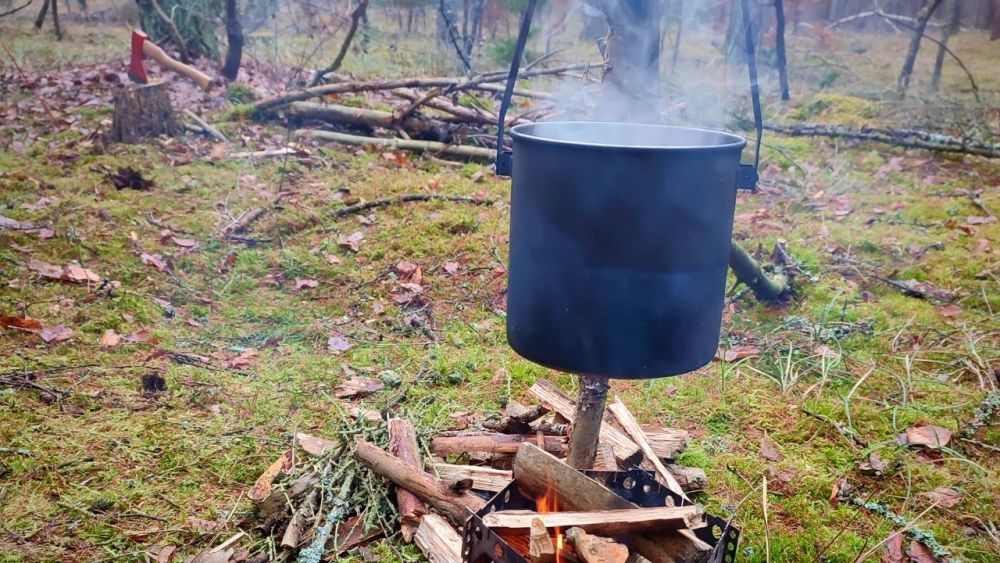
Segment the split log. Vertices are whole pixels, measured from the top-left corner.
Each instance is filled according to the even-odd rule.
[[[445,519],[435,513],[429,513],[422,518],[414,538],[416,544],[431,563],[462,563],[461,549],[462,545],[462,538],[448,523]]]
[[[422,462],[414,428],[409,421],[399,418],[392,418],[388,420],[390,452],[405,463],[418,470],[423,470]],[[422,517],[427,513],[426,507],[417,496],[401,487],[397,487],[397,504],[401,522],[401,533],[404,541],[411,542]]]
[[[483,517],[483,522],[492,529],[526,530],[532,527],[534,521],[538,521],[546,528],[562,528],[577,527],[587,532],[609,536],[644,532],[667,531],[698,528],[704,526],[704,509],[698,506],[685,506],[681,507],[665,507],[584,511],[565,511],[542,513],[523,510],[505,510],[489,513]]]
[[[598,471],[617,471],[619,468],[614,456],[614,452],[610,445],[606,444],[598,444],[595,460],[593,466],[593,470]]]
[[[689,433],[685,430],[681,429],[669,428],[653,431],[643,428],[644,435],[651,446],[656,456],[662,460],[672,460],[676,458],[679,453],[685,450],[689,439]]]
[[[530,521],[529,549],[528,553],[530,563],[553,563],[556,559],[556,550],[551,538],[546,527],[540,519],[535,518]]]
[[[115,95],[111,136],[113,141],[132,144],[140,142],[148,138],[164,135],[173,136],[181,132],[181,127],[176,118],[165,82],[151,84],[128,86]]]
[[[480,491],[499,492],[509,484],[513,477],[511,471],[495,469],[485,467],[466,465],[456,465],[444,463],[434,463],[429,465],[428,470],[442,480],[446,482],[454,482],[468,479],[472,481],[472,489]]]
[[[307,137],[349,145],[364,146],[373,145],[387,148],[419,152],[428,152],[453,156],[457,156],[480,160],[490,160],[495,158],[495,150],[486,148],[463,145],[454,145],[433,141],[410,140],[390,138],[367,137],[327,131],[301,129],[295,131],[295,137]]]
[[[457,525],[463,525],[470,511],[475,512],[481,509],[485,504],[484,500],[467,491],[457,493],[451,490],[447,484],[426,473],[415,469],[398,458],[363,440],[359,440],[354,456],[361,462],[375,472],[387,478],[397,486],[404,488],[447,516]]]
[[[687,498],[686,494],[672,474],[666,468],[655,454],[639,424],[624,404],[616,397],[614,402],[610,404],[608,408],[615,416],[628,435],[637,443],[644,455],[654,466],[658,481],[683,498]]]
[[[550,454],[531,444],[526,444],[521,447],[514,461],[514,477],[521,487],[536,497],[548,494],[554,495],[561,509],[573,511],[636,509],[636,505],[617,495],[601,484],[569,466]],[[639,553],[654,563],[672,563],[676,561],[704,562],[711,553],[711,546],[698,539],[689,531],[678,531],[652,535],[636,534],[631,543]]]
[[[538,443],[537,435],[487,434],[471,435],[436,437],[431,442],[431,452],[438,455],[457,454],[471,452],[504,453],[516,453],[521,444],[527,442]],[[544,450],[563,457],[566,453],[566,438],[562,436],[544,436]]]
[[[578,527],[573,527],[566,531],[566,539],[574,548],[576,555],[586,563],[625,563],[630,555],[627,547],[608,538],[604,538],[592,535]]]
[[[542,379],[536,382],[529,390],[541,403],[572,423],[576,407],[575,402],[568,397],[547,380]],[[639,452],[639,448],[629,437],[619,430],[604,422],[600,430],[600,442],[606,443],[612,447],[616,459],[625,462],[631,462]]]

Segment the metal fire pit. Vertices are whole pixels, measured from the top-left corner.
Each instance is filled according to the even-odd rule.
[[[526,558],[520,554],[503,539],[483,523],[482,517],[491,512],[502,510],[536,510],[536,499],[524,494],[516,482],[512,481],[509,485],[496,494],[483,508],[468,519],[463,530],[462,557],[467,563],[528,563]],[[694,504],[655,482],[654,472],[641,470],[608,472],[586,471],[587,475],[603,484],[616,494],[641,507],[684,506]],[[714,563],[731,563],[735,561],[740,531],[730,522],[706,513],[707,526],[692,531],[698,538],[713,547],[709,562]]]

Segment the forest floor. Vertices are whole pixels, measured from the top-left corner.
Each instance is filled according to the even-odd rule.
[[[187,556],[245,529],[244,547],[254,546],[252,505],[244,494],[299,430],[320,436],[335,431],[346,412],[332,392],[347,374],[398,375],[421,428],[446,428],[457,413],[496,414],[508,399],[524,399],[530,383],[545,376],[572,393],[576,380],[518,358],[505,342],[504,313],[509,181],[474,163],[454,166],[412,154],[315,145],[299,156],[257,159],[234,157],[230,152],[283,146],[284,128],[235,119],[223,99],[207,114],[234,142],[228,149],[191,136],[134,146],[111,146],[99,140],[111,120],[107,92],[113,87],[72,72],[82,62],[118,66],[120,43],[99,29],[78,33],[78,49],[15,30],[2,32],[21,70],[4,57],[0,180],[0,314],[39,320],[43,330],[0,329],[0,561],[141,560],[152,546],[175,545]],[[995,420],[975,428],[976,411],[1000,386],[1000,161],[832,141],[768,135],[761,190],[739,196],[735,236],[764,259],[780,239],[797,265],[794,299],[778,307],[766,307],[742,290],[728,296],[719,360],[684,377],[613,383],[613,391],[644,421],[690,430],[693,440],[678,462],[706,469],[709,484],[701,501],[718,516],[736,514],[743,561],[878,559],[887,553],[881,542],[910,524],[902,552],[919,529],[926,544],[963,561],[995,561],[1000,550],[1000,431]],[[897,106],[834,89],[800,94],[785,106],[769,103],[769,112],[821,122],[853,122],[906,113]],[[492,207],[439,202],[401,204],[338,219],[332,213],[352,202],[407,193],[439,193],[496,199]],[[1000,81],[995,65],[998,44],[964,33],[957,39],[995,108]],[[114,187],[111,176],[128,167],[152,183],[140,189]],[[400,284],[398,263],[418,264],[422,274],[419,294]],[[385,540],[371,549],[386,561],[418,556]],[[224,234],[239,217],[260,207],[262,216],[234,238]],[[946,444],[919,444],[933,426],[952,433]],[[372,408],[384,407],[397,393],[390,388],[365,399]],[[834,68],[853,56],[845,51],[823,56]],[[50,81],[30,91],[15,88],[25,78]],[[144,394],[143,383],[156,387],[161,376],[166,390]],[[894,80],[888,62],[880,74],[882,85]]]

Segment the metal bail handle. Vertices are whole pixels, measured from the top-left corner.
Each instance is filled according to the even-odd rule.
[[[504,149],[505,120],[510,104],[521,61],[528,37],[531,23],[537,0],[528,0],[528,4],[523,15],[515,50],[514,56],[508,76],[499,114],[497,141],[497,152],[495,168],[498,176],[511,176],[512,170],[512,152]]]
[[[763,126],[755,50],[752,29],[752,19],[749,0],[741,0],[742,10],[746,25],[746,53],[749,73],[756,138],[755,154],[753,164],[740,164],[737,182],[738,189],[755,191],[759,176],[758,172]],[[514,56],[508,76],[499,112],[495,171],[498,176],[510,176],[512,172],[512,152],[504,149],[505,121],[513,93],[537,0],[528,0],[528,4],[523,14]]]

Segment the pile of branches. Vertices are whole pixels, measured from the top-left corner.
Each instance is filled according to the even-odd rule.
[[[480,160],[491,159],[495,152],[495,143],[489,129],[497,124],[499,103],[508,74],[504,69],[468,77],[420,77],[369,81],[347,80],[316,86],[263,99],[252,105],[253,115],[260,119],[287,118],[296,131],[294,135],[354,145],[379,145],[406,150],[423,151]],[[505,122],[510,125],[552,117],[560,111],[552,94],[515,88],[514,96],[532,101],[526,107],[507,115]],[[591,70],[598,66],[590,64],[573,64],[540,68],[530,65],[520,72],[519,79],[570,76],[587,79]],[[362,95],[367,107],[337,103],[347,94]]]

